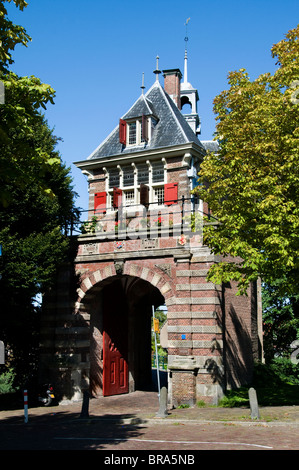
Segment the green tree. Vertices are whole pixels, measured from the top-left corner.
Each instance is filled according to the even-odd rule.
[[[8,70],[9,65],[13,63],[12,52],[17,44],[27,45],[30,39],[23,27],[13,24],[7,17],[7,11],[4,6],[6,0],[0,0],[0,81],[4,84],[5,94],[5,102],[0,105],[0,205],[7,205],[11,200],[11,194],[6,185],[12,184],[21,186],[35,178],[31,171],[32,164],[38,166],[41,176],[50,170],[51,165],[59,162],[56,156],[50,156],[39,146],[35,148],[32,144],[35,130],[41,120],[40,109],[45,109],[48,103],[54,103],[55,91],[48,85],[43,83],[36,77],[20,77]],[[22,10],[28,4],[21,0],[14,0],[15,5]],[[51,194],[51,189],[43,184],[40,179],[40,187],[46,193]]]
[[[214,99],[214,110],[217,116],[215,139],[219,142],[219,153],[209,153],[204,159],[199,175],[199,185],[195,192],[208,204],[213,215],[218,221],[218,225],[207,225],[204,229],[204,240],[214,253],[224,256],[223,261],[210,269],[209,278],[217,283],[233,280],[237,281],[241,293],[245,291],[250,282],[260,277],[267,283],[283,278],[281,289],[290,295],[298,290],[299,268],[299,102],[297,94],[299,71],[299,25],[294,29],[289,31],[284,39],[272,47],[272,55],[277,61],[277,69],[273,75],[266,73],[251,81],[244,69],[229,73],[228,78],[229,88]]]
[[[262,290],[263,307],[264,339],[264,354],[266,362],[269,363],[277,356],[289,359],[291,352],[290,346],[294,340],[299,339],[299,294],[295,294],[291,296],[283,295],[281,287],[287,282],[283,279],[280,279],[268,284],[263,285]]]
[[[0,5],[0,71],[7,71],[7,67],[14,62],[12,58],[12,52],[17,44],[21,44],[25,46],[31,41],[30,37],[22,26],[13,24],[7,17],[7,10],[5,7],[5,3],[11,3],[11,0],[1,0]],[[23,0],[13,0],[14,4],[22,11],[28,6],[27,2]]]
[[[31,164],[31,172],[37,176],[21,186],[13,182],[7,183],[6,187],[10,194],[10,203],[0,209],[0,242],[2,246],[2,255],[0,259],[0,299],[1,307],[0,324],[1,338],[13,353],[10,359],[10,364],[17,370],[16,380],[23,380],[27,375],[29,370],[33,371],[37,364],[40,307],[35,303],[36,295],[45,293],[55,281],[58,266],[67,260],[70,247],[70,241],[65,228],[70,226],[71,221],[75,222],[78,212],[74,205],[75,194],[72,187],[68,169],[61,162],[51,166],[51,170],[46,173],[42,172],[42,179],[39,173],[39,167],[35,164]],[[36,129],[33,145],[39,145],[50,155],[55,152],[54,147],[56,140],[52,135],[45,121],[41,120]],[[41,189],[41,183],[51,189],[51,197]],[[48,148],[52,145],[52,151]]]
[[[76,195],[73,189],[69,169],[64,165],[56,148],[59,139],[54,135],[41,111],[49,103],[53,103],[55,92],[50,86],[44,84],[36,77],[20,77],[10,71],[9,67],[13,61],[11,52],[18,43],[26,45],[30,38],[22,27],[12,24],[7,17],[7,12],[4,7],[5,1],[0,0],[0,39],[1,43],[0,64],[0,80],[5,84],[5,103],[0,105],[0,242],[2,246],[2,255],[0,259],[0,302],[1,306],[0,323],[1,338],[10,349],[11,353],[9,365],[16,369],[16,380],[21,381],[35,368],[38,349],[38,341],[40,308],[35,300],[37,295],[46,292],[55,281],[57,267],[68,259],[70,244],[67,229],[72,222],[76,222],[78,214],[75,204]],[[21,0],[14,0],[15,5],[22,10],[28,4]]]

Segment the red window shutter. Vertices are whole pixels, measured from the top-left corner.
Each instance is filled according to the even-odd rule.
[[[98,193],[95,193],[94,198],[94,210],[98,213],[104,213],[106,212],[106,208],[107,198],[106,192],[102,192]]]
[[[119,124],[119,142],[123,144],[124,145],[126,145],[126,127],[127,129],[126,121],[120,119]]]
[[[146,116],[144,115],[142,115],[142,136],[143,140],[147,142],[148,140],[148,120]]]
[[[164,185],[164,204],[167,205],[171,205],[177,203],[178,199],[178,183],[169,183]]]
[[[113,206],[116,210],[121,204],[122,200],[122,190],[118,188],[114,188],[113,191]]]

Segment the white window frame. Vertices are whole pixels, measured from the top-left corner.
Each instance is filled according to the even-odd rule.
[[[136,204],[136,192],[134,187],[130,188],[132,189],[125,188],[127,189],[121,190],[123,191],[124,199],[124,206],[135,206]],[[132,196],[133,194],[133,198]]]
[[[125,197],[125,193],[134,191],[134,203],[132,199],[129,205],[136,205],[140,204],[140,184],[138,184],[138,165],[147,165],[149,174],[147,186],[149,187],[149,203],[152,205],[149,207],[155,208],[164,206],[164,203],[160,204],[157,203],[156,198],[155,191],[158,189],[163,188],[167,180],[166,160],[163,157],[162,159],[151,162],[149,160],[141,162],[135,165],[135,163],[131,164],[133,168],[134,174],[134,184],[129,186],[124,186],[123,173],[124,166],[116,165],[119,172],[119,187],[123,192]],[[153,166],[155,162],[160,162],[161,160],[164,167],[164,177],[163,181],[153,183]],[[110,186],[109,177],[109,171],[105,170],[106,172],[106,184],[107,202],[107,206],[112,208],[113,190]],[[124,203],[126,205],[125,198]]]
[[[151,203],[151,207],[153,208],[162,207],[164,206],[164,203],[160,205],[160,204],[156,203],[155,198],[155,189],[162,187],[164,188],[164,186],[167,181],[167,175],[166,162],[165,157],[161,159],[163,166],[164,164],[164,177],[163,181],[155,182],[153,182],[153,169],[154,163],[159,162],[160,162],[160,160],[151,162],[147,162],[150,164],[150,169],[149,186],[150,190],[149,201]]]
[[[152,191],[153,195],[153,199],[152,204],[153,202],[153,207],[160,207],[164,206],[164,200],[165,196],[164,191],[164,184],[160,185],[162,184],[155,183],[153,186]],[[160,198],[157,193],[159,190],[162,196],[162,202],[159,202],[159,198]]]
[[[145,144],[146,142],[150,142],[155,128],[158,123],[158,119],[153,116],[147,115],[145,117],[147,129],[147,141],[142,136],[142,118],[128,119],[126,122],[127,129],[126,130],[126,146],[131,147]],[[136,123],[136,138],[134,142],[130,142],[130,124]]]
[[[142,122],[140,119],[137,119],[133,120],[129,120],[127,121],[126,146],[131,147],[137,146],[142,144],[145,142],[141,139],[142,127]],[[130,143],[130,125],[132,124],[135,123],[136,125],[136,136],[135,141]],[[148,121],[147,124],[148,126]]]

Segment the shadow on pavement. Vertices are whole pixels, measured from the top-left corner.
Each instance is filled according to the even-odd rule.
[[[143,428],[141,420],[134,414],[105,414],[100,417],[93,416],[89,418],[81,419],[79,413],[63,412],[65,411],[51,413],[50,410],[47,414],[31,416],[25,425],[23,416],[14,416],[5,418],[0,421],[0,450],[7,450],[79,450],[101,449],[105,443],[106,450],[110,443],[114,446],[126,441],[127,439],[141,437]]]

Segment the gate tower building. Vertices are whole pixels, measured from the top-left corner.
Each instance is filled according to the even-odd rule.
[[[76,166],[88,177],[89,191],[89,214],[84,233],[76,238],[74,260],[61,268],[56,287],[45,299],[42,326],[41,372],[44,378],[54,380],[63,398],[75,400],[80,398],[87,387],[94,396],[127,393],[148,387],[151,381],[151,323],[152,309],[162,305],[166,306],[167,316],[165,345],[168,355],[168,392],[170,405],[193,404],[200,400],[215,404],[226,389],[250,383],[254,361],[262,356],[260,288],[258,284],[251,284],[246,297],[236,297],[236,287],[233,283],[225,285],[215,285],[206,279],[210,266],[219,261],[202,242],[203,213],[209,214],[206,204],[192,196],[191,191],[195,186],[199,169],[207,150],[218,151],[216,142],[199,141],[200,121],[197,110],[198,92],[187,80],[187,55],[185,55],[184,77],[179,69],[163,70],[164,86],[160,84],[160,73],[157,60],[154,83],[146,93],[142,92],[138,99],[120,119],[116,127],[86,160],[76,162]],[[190,219],[196,220],[194,233],[190,228]],[[183,114],[185,104],[190,104],[190,113]]]

